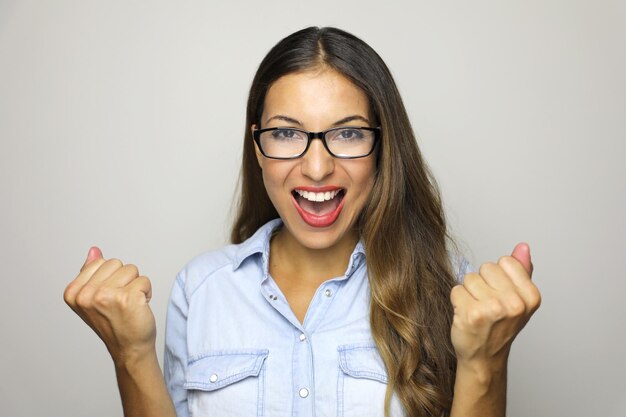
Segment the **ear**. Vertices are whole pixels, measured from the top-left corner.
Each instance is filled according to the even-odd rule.
[[[257,143],[253,140],[256,157],[261,170],[263,169],[263,156],[258,147]],[[251,137],[255,136],[254,135],[254,130],[256,129],[256,125],[252,124],[250,128],[251,130]]]

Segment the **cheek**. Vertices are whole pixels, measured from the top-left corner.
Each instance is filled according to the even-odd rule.
[[[370,200],[371,195],[374,185],[376,176],[374,163],[364,163],[370,161],[362,161],[364,164],[352,167],[350,174],[353,181],[352,183],[354,194],[354,209],[360,213]]]
[[[274,198],[276,185],[275,186],[274,177],[269,170],[265,169],[263,169],[262,173],[263,181],[266,191],[272,202],[274,202]]]
[[[376,175],[374,162],[367,161],[371,163],[366,164],[361,168],[357,174],[357,176],[359,179],[359,183],[361,186],[364,195],[369,195],[373,187],[375,180]]]
[[[284,164],[269,162],[271,163],[265,163],[262,170],[263,181],[268,195],[276,207],[279,198],[285,197],[289,197],[288,193],[286,189],[285,182],[289,174],[289,167]]]
[[[362,194],[363,195],[362,204],[365,205],[370,201],[371,195],[373,189],[374,183],[374,177],[371,177],[367,182],[364,187]]]
[[[367,204],[370,200],[376,179],[376,170],[374,164],[372,164],[366,176],[363,195],[364,195],[364,199],[363,204]]]

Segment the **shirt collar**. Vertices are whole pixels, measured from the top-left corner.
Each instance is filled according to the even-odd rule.
[[[269,258],[269,244],[273,231],[282,226],[282,220],[278,218],[270,221],[261,227],[249,238],[240,244],[235,254],[233,265],[233,270],[237,270],[244,260],[253,255],[259,253],[263,254],[264,257]]]
[[[258,253],[262,254],[265,266],[269,258],[269,246],[271,237],[274,231],[283,225],[282,220],[278,218],[270,221],[261,227],[248,239],[239,245],[239,247],[235,254],[233,265],[233,270],[238,269],[245,259]],[[346,273],[346,278],[352,274],[365,258],[365,250],[362,242],[360,239],[352,252]]]

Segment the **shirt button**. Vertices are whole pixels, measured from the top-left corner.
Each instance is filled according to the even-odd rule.
[[[332,295],[332,291],[330,289],[326,289],[325,292],[325,296],[327,297],[331,297]]]
[[[301,333],[299,337],[299,340],[302,341],[306,340],[306,335],[303,333]]]
[[[303,388],[299,390],[299,395],[301,398],[305,398],[308,397],[309,393],[308,389],[304,388]]]
[[[218,379],[218,375],[216,374],[212,374],[209,379],[209,380],[211,383],[215,383]]]

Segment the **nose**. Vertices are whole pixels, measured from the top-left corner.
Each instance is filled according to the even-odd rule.
[[[301,157],[301,168],[302,174],[317,182],[321,181],[334,171],[335,158],[327,151],[320,139],[312,140],[312,141],[306,153]]]

